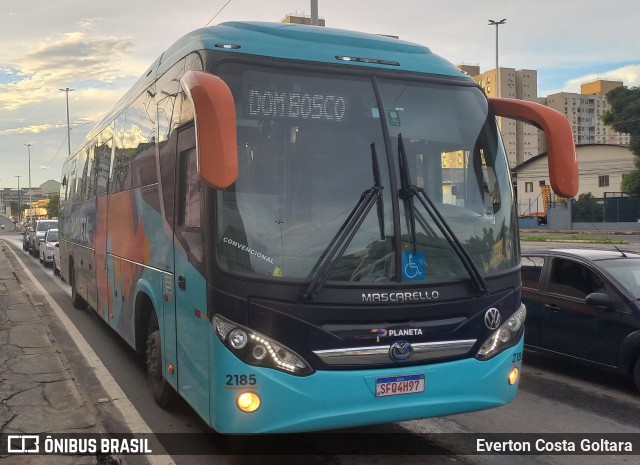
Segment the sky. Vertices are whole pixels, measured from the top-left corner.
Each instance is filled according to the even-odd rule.
[[[289,13],[310,14],[310,0],[112,0],[96,2],[85,0],[0,0],[0,182],[0,188],[17,188],[18,176],[21,188],[29,185],[29,151],[31,162],[31,186],[36,187],[51,179],[59,181],[63,163],[68,153],[65,92],[58,89],[71,88],[69,99],[72,151],[97,121],[106,113],[160,54],[181,36],[195,29],[228,21],[280,21]],[[458,0],[449,2],[426,0],[318,0],[320,17],[324,18],[327,26],[364,32],[397,35],[402,39],[426,45],[435,53],[452,62],[479,65],[482,72],[495,68],[495,26],[488,26],[488,19],[507,20],[499,29],[499,63],[501,67],[538,70],[538,97],[563,91],[579,92],[580,84],[598,78],[621,80],[629,87],[640,86],[640,30],[637,26],[638,14],[634,0],[608,0],[605,4],[575,0],[497,1]]]

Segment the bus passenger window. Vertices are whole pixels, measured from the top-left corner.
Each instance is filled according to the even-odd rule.
[[[200,215],[200,188],[199,177],[197,171],[196,149],[192,148],[180,154],[180,181],[181,185],[180,196],[179,223],[187,228],[198,228],[201,226]]]
[[[196,147],[180,152],[179,157],[179,170],[178,203],[177,234],[180,239],[185,245],[189,261],[197,266],[202,264],[204,255],[203,248],[203,242],[201,226],[201,186],[197,169],[197,156]]]

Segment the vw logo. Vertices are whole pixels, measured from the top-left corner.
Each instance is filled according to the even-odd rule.
[[[413,353],[413,348],[409,342],[405,341],[398,341],[393,343],[390,347],[389,352],[389,356],[392,361],[397,362],[403,362],[407,360],[412,357]]]
[[[485,324],[488,329],[493,330],[497,329],[500,325],[501,317],[500,312],[495,308],[491,308],[485,313],[484,320]]]

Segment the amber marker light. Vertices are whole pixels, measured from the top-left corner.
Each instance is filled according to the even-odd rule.
[[[175,370],[173,364],[169,364],[167,368],[167,370],[169,374],[173,374]]]
[[[508,376],[508,381],[510,385],[514,384],[518,381],[519,377],[519,370],[517,367],[513,367]]]
[[[250,413],[256,411],[260,406],[261,402],[259,396],[253,392],[245,392],[240,394],[237,398],[236,403],[238,408],[242,411],[246,413]]]

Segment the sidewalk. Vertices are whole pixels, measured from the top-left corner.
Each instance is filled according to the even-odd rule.
[[[45,319],[38,309],[25,285],[20,282],[20,274],[10,259],[12,253],[0,242],[0,434],[79,433],[98,433],[102,431],[98,422],[87,406],[77,387],[65,356],[52,336]],[[101,462],[94,456],[48,456],[10,455],[0,457],[0,462],[10,464],[28,464],[93,465]]]

